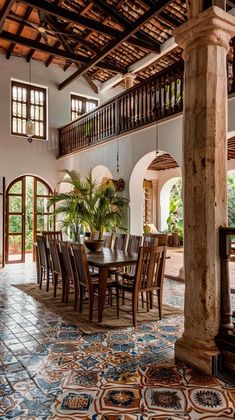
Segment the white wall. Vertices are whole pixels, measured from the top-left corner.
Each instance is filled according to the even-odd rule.
[[[57,154],[58,142],[58,128],[66,124],[70,121],[70,94],[71,92],[100,99],[100,103],[106,101],[115,94],[119,93],[119,89],[112,89],[102,94],[102,96],[96,95],[86,82],[84,78],[77,79],[63,90],[60,92],[56,86],[72,73],[74,69],[65,73],[61,67],[51,64],[47,69],[44,63],[37,62],[32,59],[31,69],[32,83],[44,86],[48,88],[48,141],[34,140],[30,145],[26,138],[10,135],[10,93],[11,78],[19,80],[27,83],[29,79],[29,64],[23,59],[19,57],[12,57],[9,61],[2,55],[0,55],[0,158],[0,194],[2,191],[2,177],[6,176],[6,186],[14,179],[24,174],[36,175],[42,178],[55,188],[58,178],[57,170],[58,170]],[[2,204],[0,196],[0,257],[2,253]]]

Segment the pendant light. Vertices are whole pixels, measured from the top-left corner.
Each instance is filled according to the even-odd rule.
[[[29,143],[32,143],[32,138],[35,134],[35,130],[34,123],[30,118],[26,121],[26,133],[27,139]],[[31,86],[31,61],[29,61],[29,83]]]

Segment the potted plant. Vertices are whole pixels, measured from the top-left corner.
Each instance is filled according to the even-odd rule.
[[[103,232],[110,231],[122,228],[123,216],[129,200],[118,195],[114,184],[111,179],[110,181],[99,185],[97,182],[92,180],[91,171],[87,177],[82,178],[78,172],[74,170],[63,170],[68,176],[62,181],[71,184],[71,190],[67,193],[56,194],[49,200],[49,206],[56,204],[56,208],[55,213],[62,216],[61,227],[70,230],[70,235],[72,240],[79,242],[80,238],[81,228],[88,228],[91,233],[91,235],[98,231],[99,235],[98,240],[102,240]]]
[[[183,243],[183,212],[182,189],[182,183],[179,179],[172,188],[171,190],[170,197],[170,208],[169,215],[167,219],[168,230],[170,234],[171,232],[172,238],[172,246],[178,246]]]

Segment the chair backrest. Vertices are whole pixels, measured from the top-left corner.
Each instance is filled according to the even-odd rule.
[[[136,253],[138,253],[140,247],[142,242],[142,238],[141,236],[131,235],[129,237],[127,248],[127,252]]]
[[[62,231],[60,230],[58,231],[44,231],[42,232],[42,236],[46,238],[47,241],[49,241],[49,239],[53,239],[55,240],[62,241]]]
[[[61,251],[63,264],[62,270],[63,268],[63,275],[67,277],[67,278],[74,279],[73,269],[71,259],[71,247],[70,243],[65,241],[61,241],[60,244]]]
[[[127,234],[117,234],[115,235],[114,246],[114,250],[118,250],[125,251],[126,249],[126,247],[128,236]]]
[[[39,262],[42,268],[48,269],[49,267],[49,260],[48,253],[46,247],[46,241],[44,237],[39,235],[37,235],[36,238],[37,247],[38,251]]]
[[[91,232],[91,237],[90,235],[91,239],[95,240],[99,240],[100,234],[100,232],[98,231],[94,231],[96,232]]]
[[[59,253],[59,243],[57,240],[50,238],[49,237],[48,242],[51,257],[52,267],[53,271],[58,274],[61,274],[62,276],[62,270]]]
[[[153,246],[149,247],[141,247],[139,251],[138,259],[136,268],[135,279],[135,289],[137,292],[142,291],[159,289],[162,287],[163,283],[165,267],[166,251],[167,246]]]
[[[108,248],[110,248],[111,250],[112,246],[113,234],[112,232],[106,232],[104,233],[103,234],[103,235],[102,239],[104,240],[103,247]]]
[[[70,246],[72,246],[72,250],[74,259],[74,263],[77,274],[77,277],[80,283],[81,284],[86,287],[89,287],[90,282],[91,284],[91,279],[88,264],[84,245],[80,244],[76,244],[74,243]]]
[[[153,236],[148,235],[144,235],[143,244],[144,247],[151,246],[157,246],[158,244],[158,238],[157,238]]]
[[[166,246],[168,243],[168,235],[163,233],[150,233],[149,236],[152,237],[157,238],[158,240],[158,246]]]

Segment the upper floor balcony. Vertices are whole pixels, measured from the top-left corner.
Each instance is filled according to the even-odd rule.
[[[147,126],[167,118],[174,116],[183,111],[183,93],[184,61],[179,62],[151,77],[139,84],[127,90],[103,105],[88,113],[80,117],[74,121],[59,129],[59,158],[75,152],[91,147],[96,146],[118,136]],[[235,75],[234,66],[229,65],[228,68],[228,93],[231,94],[235,92]]]

